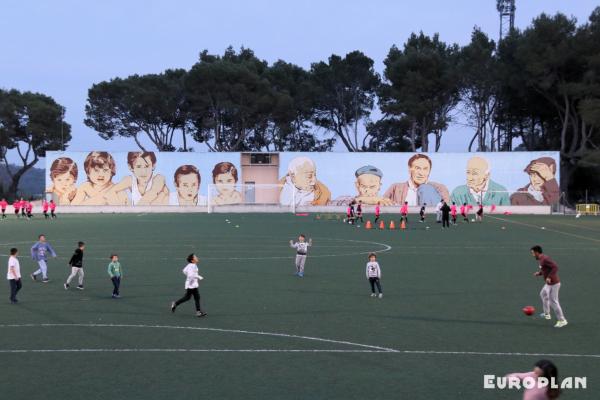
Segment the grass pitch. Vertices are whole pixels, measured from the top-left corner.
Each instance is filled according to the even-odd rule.
[[[4,269],[9,247],[19,247],[24,284],[17,306],[8,304],[8,284],[0,304],[0,363],[3,377],[2,399],[163,399],[168,398],[255,399],[514,399],[521,393],[483,389],[483,375],[527,371],[539,358],[550,358],[557,364],[560,376],[588,376],[588,390],[566,390],[565,399],[594,399],[600,374],[599,291],[600,220],[592,218],[518,216],[487,218],[483,224],[462,224],[445,231],[433,222],[428,230],[413,217],[406,231],[383,231],[352,227],[334,219],[282,215],[162,214],[112,215],[61,215],[57,221],[9,219],[0,223],[1,261]],[[558,262],[563,283],[560,296],[569,325],[561,330],[552,328],[553,322],[522,315],[521,307],[533,304],[540,313],[539,291],[543,280],[531,276],[538,266],[528,251],[536,243]],[[201,296],[208,318],[195,318],[192,302],[184,304],[172,315],[168,305],[183,294],[185,256],[194,251],[200,256]],[[32,282],[28,276],[35,268],[28,251],[40,232],[45,234],[60,256],[49,261],[50,284]],[[66,264],[79,239],[86,242],[84,291],[62,289],[69,270]],[[293,252],[287,242],[303,232],[314,239],[303,279],[293,276]],[[383,299],[372,299],[365,273],[366,253],[376,250],[382,270]],[[106,270],[110,253],[117,252],[124,269],[121,300],[110,299],[112,288]]]

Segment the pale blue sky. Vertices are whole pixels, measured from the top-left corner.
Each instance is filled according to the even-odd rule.
[[[137,73],[156,73],[168,68],[188,68],[196,62],[199,52],[204,49],[221,54],[227,46],[245,46],[254,50],[257,56],[270,62],[282,59],[308,68],[311,62],[324,60],[333,53],[343,55],[357,48],[375,60],[377,70],[381,72],[385,56],[393,43],[401,47],[411,32],[422,30],[427,34],[439,32],[443,41],[467,44],[473,27],[478,26],[496,40],[498,34],[499,22],[495,0],[427,0],[415,1],[393,0],[304,0],[205,1],[197,0],[107,0],[97,1],[63,0],[46,1],[0,0],[0,87],[41,92],[50,95],[67,108],[66,118],[73,128],[73,139],[68,149],[80,151],[94,149],[123,150],[136,149],[135,144],[124,140],[104,141],[83,124],[84,110],[88,89],[93,83]],[[543,12],[552,14],[559,11],[576,17],[582,24],[599,2],[591,0],[517,0],[516,26],[525,28],[535,16]],[[468,130],[463,127],[450,127],[443,142],[442,151],[466,151]],[[195,145],[197,151],[204,150],[200,145]]]

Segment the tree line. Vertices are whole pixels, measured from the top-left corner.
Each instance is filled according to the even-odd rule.
[[[342,56],[333,54],[325,61],[314,62],[309,69],[281,60],[270,64],[256,56],[251,49],[226,49],[222,55],[201,52],[198,61],[189,69],[170,69],[160,73],[120,77],[94,84],[88,91],[85,124],[106,140],[121,137],[129,138],[144,150],[175,151],[328,151],[339,141],[349,151],[438,151],[444,140],[454,140],[447,130],[452,125],[465,124],[473,133],[464,151],[556,150],[561,152],[564,183],[581,181],[590,187],[590,168],[598,168],[600,131],[600,6],[583,24],[562,14],[537,16],[526,29],[513,31],[498,44],[477,27],[473,30],[470,42],[463,46],[445,42],[438,35],[412,34],[401,47],[393,46],[385,57],[382,75],[376,72],[373,59],[358,50]],[[17,132],[17,108],[0,108],[0,157],[18,142],[27,145],[26,136],[5,137]],[[55,144],[51,141],[39,146],[42,152]],[[24,93],[20,96],[44,96]],[[0,93],[9,97],[13,91]]]

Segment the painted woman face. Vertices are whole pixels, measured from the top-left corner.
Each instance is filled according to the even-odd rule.
[[[235,183],[236,183],[235,179],[231,173],[227,172],[228,173],[218,174],[215,179],[215,183],[217,191],[222,194],[231,194],[235,189]]]
[[[176,188],[178,195],[178,197],[187,201],[192,201],[198,194],[199,187],[199,183],[196,174],[186,174],[178,176],[178,183]]]
[[[111,172],[110,168],[106,165],[102,166],[97,166],[90,169],[88,176],[89,179],[92,184],[102,186],[107,184],[111,182]]]
[[[65,193],[71,188],[75,181],[74,177],[68,172],[58,175],[53,178],[54,189],[60,193]]]
[[[138,179],[143,181],[147,181],[151,178],[154,168],[152,161],[149,156],[145,158],[138,157],[130,168],[132,172]]]

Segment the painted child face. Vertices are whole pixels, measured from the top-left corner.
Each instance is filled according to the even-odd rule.
[[[409,172],[413,183],[417,185],[421,185],[427,183],[431,169],[430,164],[428,160],[423,158],[420,158],[413,161],[411,167],[410,165]]]
[[[225,194],[229,194],[235,191],[235,184],[236,182],[233,176],[230,172],[225,173],[216,175],[215,182],[216,188],[219,193]]]
[[[101,186],[106,184],[110,182],[112,177],[111,171],[107,164],[102,166],[97,166],[90,169],[88,176],[89,179],[92,184]]]
[[[363,174],[358,177],[355,184],[360,197],[376,197],[381,187],[381,179],[379,176],[370,174]]]
[[[129,168],[132,173],[140,180],[145,181],[149,180],[154,170],[154,166],[149,156],[144,158],[140,157],[137,157],[133,164]]]
[[[60,193],[64,193],[68,191],[72,186],[75,182],[74,178],[69,172],[62,174],[58,175],[53,178],[54,189]]]
[[[196,174],[185,174],[178,177],[177,187],[176,187],[179,198],[188,201],[192,201],[198,194],[199,187],[199,183]]]
[[[535,173],[530,173],[530,183],[534,190],[541,191],[543,186],[545,182],[544,180],[539,174]]]
[[[296,171],[291,177],[292,181],[296,188],[306,191],[313,191],[316,184],[316,170],[314,166],[309,163],[306,163],[299,166]]]

